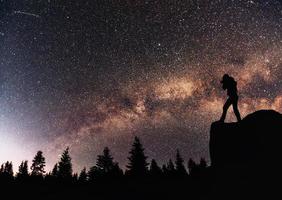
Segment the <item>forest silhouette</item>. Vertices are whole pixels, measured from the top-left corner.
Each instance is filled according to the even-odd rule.
[[[125,170],[122,170],[117,162],[115,162],[109,148],[105,147],[102,153],[97,156],[96,164],[88,170],[84,168],[78,173],[73,173],[72,163],[68,148],[63,152],[59,161],[50,172],[46,173],[45,168],[45,158],[42,151],[38,151],[34,157],[30,167],[27,160],[21,162],[16,173],[13,172],[13,163],[8,161],[0,166],[0,183],[2,188],[6,188],[6,192],[15,187],[21,192],[13,195],[29,194],[30,188],[36,188],[34,192],[38,195],[44,193],[54,197],[60,195],[64,197],[76,195],[79,196],[100,195],[104,198],[113,198],[118,196],[114,196],[120,192],[121,197],[126,197],[127,195],[140,193],[137,199],[143,197],[148,194],[155,195],[160,195],[166,191],[161,191],[163,187],[176,187],[172,183],[179,183],[179,185],[186,186],[193,179],[200,181],[203,175],[208,168],[206,161],[202,158],[198,164],[191,159],[187,162],[187,166],[181,155],[179,150],[176,151],[176,156],[174,160],[169,159],[168,163],[161,166],[153,159],[149,162],[145,154],[145,150],[139,138],[135,137],[130,151],[129,152],[128,163]],[[142,191],[145,185],[148,190],[148,185],[153,186],[158,186],[151,191]],[[121,186],[132,191],[117,191]],[[70,188],[80,190],[76,193],[68,191]],[[110,193],[108,191],[116,191],[116,194]],[[92,188],[94,193],[92,195]],[[168,186],[163,185],[164,183]]]
[[[176,151],[175,158],[160,166],[155,159],[149,160],[145,153],[145,149],[139,138],[135,137],[128,156],[128,163],[125,170],[121,169],[119,165],[114,159],[109,148],[105,147],[102,153],[97,156],[96,164],[89,169],[83,168],[80,173],[73,173],[72,162],[68,147],[64,150],[59,160],[50,172],[45,171],[45,159],[42,151],[38,151],[29,166],[28,161],[22,161],[18,168],[17,173],[14,173],[12,162],[2,163],[0,170],[0,183],[2,194],[8,195],[12,198],[18,198],[63,199],[71,198],[124,199],[214,199],[222,198],[229,199],[267,197],[279,194],[279,186],[275,183],[281,176],[281,162],[279,158],[281,150],[282,115],[274,111],[259,111],[245,117],[242,121],[234,123],[213,122],[211,126],[210,144],[211,166],[203,158],[196,162],[192,159],[185,162],[179,150]]]

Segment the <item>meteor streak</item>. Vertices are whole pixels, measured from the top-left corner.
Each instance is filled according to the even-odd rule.
[[[40,16],[36,14],[22,11],[14,11],[14,14],[19,14],[26,15],[38,18],[40,18]]]

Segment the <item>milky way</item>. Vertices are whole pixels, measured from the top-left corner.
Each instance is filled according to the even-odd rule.
[[[97,156],[106,145],[110,148],[115,158],[124,167],[126,163],[129,149],[134,136],[139,136],[144,144],[148,156],[162,163],[174,157],[177,147],[185,159],[205,157],[209,161],[208,144],[210,123],[219,119],[226,96],[225,91],[221,90],[220,80],[224,73],[229,73],[237,80],[239,92],[239,108],[243,117],[259,109],[274,109],[282,112],[282,31],[282,5],[280,1],[190,0],[158,0],[68,1],[48,0],[44,1],[0,0],[0,82],[1,86],[0,107],[0,161],[12,160],[15,164],[25,159],[30,160],[37,150],[43,150],[49,169],[55,163],[63,149],[70,147],[75,169],[79,169],[93,165]],[[229,112],[227,121],[235,121],[233,113]]]

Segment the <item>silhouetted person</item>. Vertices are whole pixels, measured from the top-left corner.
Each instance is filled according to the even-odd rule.
[[[235,79],[227,74],[224,74],[224,75],[221,81],[222,85],[222,87],[225,91],[227,88],[227,94],[229,97],[223,107],[223,112],[221,117],[220,120],[222,123],[225,120],[228,108],[232,105],[233,107],[234,113],[236,116],[238,121],[241,121],[241,117],[238,108],[238,101],[237,86],[237,82],[234,80]]]

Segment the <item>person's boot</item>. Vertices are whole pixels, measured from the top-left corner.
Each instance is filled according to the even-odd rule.
[[[219,121],[219,122],[224,123],[225,119],[223,116],[222,116]]]

